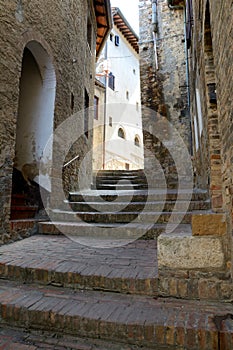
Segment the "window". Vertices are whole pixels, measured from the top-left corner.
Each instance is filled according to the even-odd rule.
[[[98,109],[99,103],[99,98],[96,96],[94,96],[94,119],[97,120],[98,120],[98,111],[99,113]]]
[[[112,73],[112,72],[109,73],[108,84],[109,88],[112,88],[110,89],[115,90],[115,77]]]
[[[129,100],[129,91],[126,91],[126,99]]]
[[[112,117],[109,117],[109,126],[112,127]]]
[[[118,131],[118,136],[121,138],[125,139],[125,134],[123,129],[121,128],[119,128]]]
[[[89,113],[89,96],[87,91],[85,88],[85,103],[84,120],[84,132],[87,138],[88,138],[88,129]]]
[[[129,164],[127,163],[125,163],[125,170],[129,170]]]
[[[136,71],[137,70],[133,69],[133,74],[136,75]]]
[[[70,102],[71,111],[73,112],[74,108],[74,95],[75,94],[71,93],[71,97]]]
[[[134,142],[135,146],[140,147],[140,140],[138,136],[135,136]]]
[[[89,17],[88,16],[87,25],[87,42],[89,46],[90,50],[92,50],[92,25]]]
[[[119,36],[117,35],[115,35],[115,46],[119,46]]]
[[[110,41],[113,41],[114,36],[111,32],[109,37],[110,39]]]
[[[139,111],[139,104],[140,103],[136,102],[136,111]]]

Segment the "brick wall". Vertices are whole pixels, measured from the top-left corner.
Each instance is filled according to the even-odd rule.
[[[233,66],[232,67],[233,57],[232,49],[233,41],[232,32],[233,22],[231,1],[217,2],[213,0],[193,1],[194,18],[192,38],[192,43],[190,51],[190,73],[191,95],[192,96],[191,107],[193,125],[194,143],[194,159],[198,184],[210,190],[212,209],[215,212],[226,212],[228,219],[228,228],[224,245],[228,259],[232,261],[232,240],[231,236],[232,228],[233,186],[233,134],[232,101],[233,84],[232,80]],[[198,101],[198,93],[200,97]]]
[[[204,188],[209,186],[212,202],[212,207],[214,211],[228,211],[232,216],[232,183],[233,161],[232,163],[233,149],[232,96],[233,89],[232,78],[232,31],[233,19],[231,14],[232,10],[232,6],[231,2],[217,2],[211,0],[207,1],[194,1],[194,22],[192,40],[192,45],[190,51],[191,58],[190,63],[192,105],[192,113],[193,125],[196,118],[199,129],[195,136],[199,145],[198,150],[194,143],[195,155],[195,163],[197,171],[197,180]],[[196,92],[198,89],[200,96],[200,104],[198,113]],[[198,122],[198,114],[202,114],[202,119],[203,127],[200,128],[200,119]]]
[[[11,180],[15,154],[16,129],[19,94],[19,86],[23,53],[25,47],[29,41],[35,40],[44,48],[54,65],[56,77],[56,93],[54,123],[54,128],[71,115],[76,112],[83,110],[86,90],[89,96],[90,105],[92,104],[94,91],[95,30],[93,26],[92,37],[92,53],[86,44],[87,26],[87,14],[94,26],[95,19],[93,6],[91,1],[67,1],[57,2],[52,0],[26,1],[0,0],[1,23],[0,30],[2,34],[0,39],[1,53],[0,69],[1,73],[0,90],[1,88],[0,113],[1,124],[0,133],[1,144],[0,163],[0,242],[4,242],[11,238],[9,222],[11,194]],[[66,158],[67,161],[77,154],[81,155],[80,159],[72,164],[63,174],[65,192],[76,189],[78,185],[77,178],[77,169],[82,159],[92,143],[92,137],[90,133],[88,139],[83,134],[80,139],[72,148]],[[83,168],[83,173],[81,177],[82,187],[87,187],[91,182],[91,156]],[[77,118],[78,127],[81,131],[84,127],[83,112]],[[92,115],[89,122],[92,123]],[[56,178],[56,170],[53,174]]]

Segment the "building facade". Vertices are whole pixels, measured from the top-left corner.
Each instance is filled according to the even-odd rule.
[[[99,148],[99,154],[102,153],[102,164],[94,164],[94,167],[100,169],[138,169],[143,168],[144,164],[143,159],[143,144],[141,116],[140,79],[138,37],[128,23],[124,16],[118,8],[112,8],[113,22],[113,28],[107,41],[105,47],[97,65],[97,78],[106,86],[105,95],[105,107],[99,115],[99,120],[95,120],[94,125],[99,125],[100,121],[103,126],[104,142],[104,146]]]
[[[92,116],[84,111],[92,104],[94,93],[94,82],[96,53],[99,55],[111,25],[110,1],[79,1],[73,2],[65,1],[59,3],[52,1],[20,1],[0,1],[1,23],[1,58],[0,62],[1,76],[1,153],[0,157],[1,171],[0,181],[1,195],[0,201],[1,243],[17,237],[19,233],[15,231],[10,218],[19,219],[23,217],[20,213],[21,201],[36,199],[30,206],[38,206],[40,186],[49,198],[52,192],[56,193],[58,186],[66,193],[79,187],[89,187],[92,180],[92,170],[91,157],[84,156],[92,148],[92,134],[86,130],[92,128]],[[69,134],[73,126],[80,131],[78,140]],[[83,160],[81,175],[77,175]],[[69,122],[71,115],[77,115]],[[52,199],[56,202],[56,196]],[[69,161],[75,158],[73,162]]]
[[[233,177],[232,158],[233,137],[232,114],[232,93],[233,89],[232,78],[232,25],[231,2],[216,2],[212,0],[181,1],[177,0],[140,0],[140,56],[141,66],[142,116],[144,135],[145,159],[145,170],[149,173],[155,174],[153,167],[156,158],[165,175],[167,187],[175,180],[177,184],[176,189],[179,190],[180,182],[183,178],[184,192],[187,179],[187,188],[197,193],[204,192],[208,194],[211,209],[206,211],[193,212],[191,217],[192,227],[190,232],[183,231],[179,233],[161,234],[158,240],[158,262],[160,277],[159,289],[162,295],[182,295],[191,298],[195,295],[202,298],[211,294],[216,298],[232,299],[232,181]],[[213,259],[201,266],[200,262],[204,260],[210,246]],[[174,135],[178,135],[185,142],[176,144]],[[181,168],[177,168],[177,154],[181,161]],[[191,172],[184,166],[189,163]]]

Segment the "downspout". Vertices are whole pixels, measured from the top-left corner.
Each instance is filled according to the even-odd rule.
[[[158,63],[157,46],[157,39],[158,25],[158,21],[157,4],[157,0],[152,0],[152,32],[154,45],[155,61],[156,66],[156,70],[158,70]]]
[[[103,158],[102,165],[103,171],[105,168],[105,162],[106,154],[105,156],[106,148],[106,144],[105,146],[106,138],[106,129],[107,111],[107,98],[108,80],[108,71],[105,75],[105,86],[104,103],[104,115],[103,132]],[[105,48],[105,53],[104,57],[106,61],[108,57],[108,41],[106,41]]]

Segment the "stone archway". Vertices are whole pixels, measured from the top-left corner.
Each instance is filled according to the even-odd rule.
[[[17,121],[16,134],[15,155],[13,176],[12,193],[13,198],[19,194],[26,194],[30,193],[30,197],[34,197],[31,194],[33,188],[39,194],[38,176],[40,164],[45,146],[49,138],[53,134],[54,110],[56,87],[56,79],[55,70],[51,60],[46,50],[37,41],[31,40],[25,47],[23,54],[21,75],[19,89],[19,97]],[[46,191],[50,192],[51,184],[50,175],[50,171],[52,159],[52,148],[51,153],[44,161],[42,178],[44,177],[43,183]],[[23,218],[18,209],[18,213],[11,213],[13,218]],[[12,202],[14,207],[15,202],[14,199]]]

